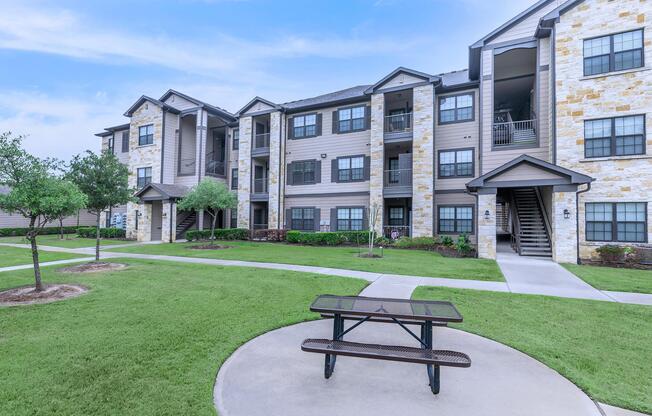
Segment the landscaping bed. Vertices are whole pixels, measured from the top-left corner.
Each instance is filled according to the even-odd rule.
[[[44,287],[42,291],[36,291],[33,285],[26,286],[0,291],[0,306],[13,306],[26,305],[38,303],[49,303],[81,295],[88,290],[84,287],[79,285],[63,284],[49,284]]]
[[[128,266],[126,264],[118,263],[100,262],[92,262],[80,264],[59,269],[58,271],[64,273],[94,273],[120,270],[125,268]]]

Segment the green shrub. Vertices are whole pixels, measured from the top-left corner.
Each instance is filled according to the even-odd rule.
[[[432,249],[437,243],[436,239],[432,237],[413,237],[415,238],[407,237],[402,237],[394,242],[394,246],[398,248],[409,249]]]
[[[264,240],[269,241],[285,241],[286,237],[287,231],[283,229],[260,229],[252,231],[252,239]]]
[[[624,261],[626,251],[625,247],[614,245],[604,245],[597,248],[596,251],[599,255],[601,260],[606,263],[616,263]]]
[[[461,234],[460,236],[459,234],[457,241],[455,245],[455,249],[461,254],[459,255],[465,256],[472,252],[473,248],[470,243],[470,241],[467,235],[465,234]]]
[[[216,229],[214,234],[216,240],[249,240],[249,230],[245,229],[237,228],[231,228],[229,229]],[[211,232],[210,230],[190,230],[186,232],[186,239],[189,241],[196,241],[207,240],[210,238]]]
[[[382,236],[377,238],[376,239],[375,244],[379,246],[386,247],[392,246],[394,242],[394,241],[388,238]]]
[[[346,239],[341,233],[335,232],[304,232],[292,230],[287,232],[286,238],[289,243],[311,245],[324,245],[333,246],[340,245],[348,241]]]
[[[335,233],[339,235],[346,243],[359,244],[367,244],[369,239],[369,231],[336,231]]]
[[[126,234],[124,229],[117,228],[113,227],[109,227],[105,228],[100,228],[100,237],[109,239],[110,238],[124,238]],[[92,226],[82,227],[77,228],[77,236],[84,238],[96,238],[96,227]]]
[[[451,236],[445,235],[444,235],[440,237],[440,243],[445,246],[447,247],[451,247],[454,246],[454,242]]]
[[[27,228],[0,228],[0,237],[13,236],[25,236],[29,229]],[[59,234],[61,230],[60,227],[46,227],[40,230],[39,235],[46,235]],[[77,232],[77,226],[65,226],[63,228],[64,234],[73,234]]]

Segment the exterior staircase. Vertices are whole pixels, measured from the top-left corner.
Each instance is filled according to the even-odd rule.
[[[540,201],[535,188],[523,188],[514,190],[514,200],[519,223],[520,224],[519,249],[520,255],[552,257],[550,238]]]
[[[197,215],[195,211],[189,211],[186,215],[181,221],[177,223],[176,230],[176,239],[180,239],[184,237],[186,231],[192,227],[196,223]]]

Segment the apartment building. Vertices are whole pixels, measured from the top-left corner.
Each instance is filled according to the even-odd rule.
[[[142,240],[174,241],[192,227],[202,228],[206,218],[202,213],[177,212],[176,202],[205,177],[224,182],[238,194],[238,209],[222,213],[218,226],[256,229],[279,228],[318,231],[366,229],[370,206],[379,209],[377,231],[389,237],[469,234],[481,258],[495,258],[498,245],[510,247],[523,255],[549,256],[562,263],[592,257],[596,248],[604,244],[648,245],[651,235],[648,224],[652,209],[652,136],[645,130],[652,108],[651,38],[652,6],[644,0],[541,0],[469,47],[469,69],[440,74],[431,74],[400,67],[376,82],[293,102],[275,103],[257,96],[235,114],[170,89],[158,99],[142,96],[125,113],[129,123],[102,131],[103,147],[117,153],[130,167],[130,184],[137,189],[138,202],[121,208],[127,213],[127,235]]]

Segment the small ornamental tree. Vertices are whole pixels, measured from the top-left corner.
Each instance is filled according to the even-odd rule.
[[[99,155],[87,150],[85,156],[78,155],[73,158],[67,177],[79,187],[84,194],[88,197],[87,210],[91,213],[96,215],[96,242],[95,259],[99,262],[100,254],[100,217],[101,213],[115,206],[124,204],[132,200],[133,190],[128,187],[128,168],[118,160],[116,156],[109,152],[104,152]]]
[[[369,207],[368,214],[368,248],[369,252],[368,254],[370,257],[373,256],[373,249],[374,243],[376,236],[376,226],[378,222],[380,213],[380,207],[376,202]]]
[[[237,200],[236,195],[227,188],[225,184],[211,179],[203,179],[200,183],[193,188],[178,204],[178,209],[185,210],[205,211],[212,217],[210,239],[214,240],[215,229],[217,217],[220,210],[237,208]]]
[[[10,213],[19,213],[30,221],[26,237],[30,242],[32,253],[35,281],[35,291],[43,291],[38,255],[37,236],[46,224],[67,213],[74,212],[84,207],[87,201],[86,197],[76,185],[64,179],[56,177],[52,172],[58,165],[52,160],[43,160],[28,154],[22,147],[22,137],[12,137],[10,133],[2,133],[0,137],[0,184],[9,187],[9,193],[0,196],[0,209]]]

